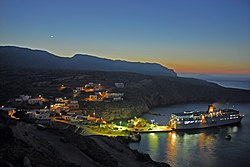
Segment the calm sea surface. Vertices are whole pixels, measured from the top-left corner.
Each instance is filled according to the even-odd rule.
[[[207,80],[207,81],[216,83],[222,86],[232,88],[237,88],[250,90],[250,78],[248,78],[244,80],[240,80],[236,81],[232,79],[224,80],[213,79]]]
[[[131,143],[130,148],[139,150],[141,152],[149,154],[153,160],[167,163],[174,167],[194,167],[198,166],[205,167],[219,167],[223,166],[232,167],[246,167],[250,166],[250,103],[239,103],[221,104],[217,103],[213,104],[219,108],[225,108],[230,107],[243,112],[245,116],[242,120],[241,125],[233,126],[228,126],[213,128],[195,130],[171,132],[167,133],[149,133],[141,134],[142,140],[138,143]],[[175,113],[192,110],[196,111],[201,110],[207,110],[208,104],[206,103],[188,103],[184,104],[174,105],[168,107],[152,109],[152,111],[161,114],[161,116],[147,114],[143,115],[143,118],[156,122],[161,125],[165,125],[168,121],[171,113]],[[225,136],[230,134],[232,136],[232,140],[226,140]],[[247,84],[243,88],[248,89]],[[229,87],[231,85],[224,85]],[[231,87],[236,87],[235,85]]]

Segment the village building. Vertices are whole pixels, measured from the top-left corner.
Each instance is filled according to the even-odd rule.
[[[124,88],[124,83],[115,83],[116,88]]]
[[[9,117],[13,119],[20,119],[14,116],[16,112],[16,108],[5,108],[3,105],[0,109],[1,114],[0,112],[1,116],[7,117],[5,118]]]
[[[92,82],[87,83],[89,84],[85,84],[85,88],[93,88],[94,87],[94,83]]]
[[[50,110],[57,113],[61,113],[63,111],[68,112],[69,111],[69,107],[65,105],[67,104],[64,102],[56,102],[50,105]]]
[[[67,88],[66,87],[65,85],[61,85],[61,87],[60,85],[58,89],[61,91]]]
[[[45,102],[45,99],[41,97],[36,97],[38,98],[32,98],[28,99],[28,104],[33,105],[37,105],[35,104],[42,105],[43,105],[43,102]]]
[[[115,97],[111,100],[116,101],[123,101],[124,100],[123,97]]]
[[[76,115],[74,118],[74,119],[79,120],[87,120],[87,116],[81,115]]]
[[[80,91],[78,92],[84,91],[85,87],[76,87],[75,90]]]
[[[107,98],[114,98],[123,97],[124,95],[124,93],[107,93]]]
[[[94,91],[99,91],[104,89],[104,87],[100,84],[96,84],[94,87]]]
[[[85,112],[81,109],[71,109],[68,113],[82,114]]]
[[[93,92],[102,90],[106,87],[102,86],[99,82],[99,84],[94,84],[93,82],[89,82],[91,83],[85,84],[83,91],[86,92]]]
[[[12,98],[8,100],[8,103],[16,102],[19,103],[26,101],[28,101],[31,97],[32,96],[24,95],[19,95],[19,97],[17,98]]]
[[[21,101],[28,101],[31,97],[32,96],[26,95],[20,95],[19,98],[23,100]]]
[[[62,115],[62,119],[67,120],[68,121],[72,119],[72,116],[68,115]]]
[[[107,93],[107,99],[110,99],[114,101],[122,101],[123,99],[124,93]]]
[[[34,110],[30,110],[25,113],[28,114],[30,119],[34,119],[45,120],[49,120],[50,118],[50,113],[49,109],[32,109]]]
[[[73,93],[80,93],[82,91],[79,89],[73,89]]]
[[[80,105],[79,107],[79,104],[77,100],[69,100],[67,106],[67,108],[68,106],[70,110],[75,110],[79,109]]]
[[[61,102],[68,103],[68,101],[66,97],[63,98],[59,97],[57,98],[55,98],[55,102]]]
[[[118,101],[122,101],[123,99],[124,93],[117,93],[101,92],[95,92],[95,94],[88,95],[90,96],[87,98],[85,98],[85,101],[98,101],[109,100]]]
[[[14,101],[19,103],[24,101],[20,98],[15,98]]]
[[[67,113],[64,115],[62,115],[62,117],[64,120],[71,121],[73,120],[74,121],[76,116],[78,115],[75,113],[69,113],[71,112]]]
[[[87,101],[97,101],[98,99],[98,95],[89,95],[89,98],[87,98]]]

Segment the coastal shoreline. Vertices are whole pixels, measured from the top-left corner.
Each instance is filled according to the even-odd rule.
[[[1,131],[9,129],[9,138],[4,139],[9,141],[10,144],[4,142],[1,151],[0,160],[1,164],[11,164],[15,166],[20,163],[28,161],[31,166],[42,166],[46,164],[48,166],[55,166],[65,164],[61,166],[77,166],[75,165],[84,166],[129,166],[133,165],[144,166],[170,166],[168,164],[155,162],[150,158],[148,154],[143,154],[129,148],[128,145],[128,141],[122,137],[113,137],[90,135],[92,136],[85,136],[81,135],[72,127],[65,129],[65,126],[60,125],[51,129],[42,130],[38,130],[35,125],[22,122],[17,122],[16,124],[5,128],[1,128]],[[37,160],[37,154],[40,154],[40,158]],[[20,161],[13,160],[13,156]],[[45,155],[51,158],[45,159]]]

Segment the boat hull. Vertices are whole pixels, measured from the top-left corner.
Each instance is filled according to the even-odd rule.
[[[206,123],[200,123],[184,124],[177,124],[176,127],[173,128],[173,130],[179,130],[194,129],[198,129],[214,127],[229,125],[235,124],[239,124],[241,122],[242,118],[241,116],[240,118],[225,120],[222,121],[220,120],[207,121]]]

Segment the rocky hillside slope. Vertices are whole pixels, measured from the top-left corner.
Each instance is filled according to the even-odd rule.
[[[225,88],[216,84],[201,80],[189,78],[174,78],[152,77],[149,78],[143,79],[138,82],[132,82],[127,85],[127,91],[130,98],[142,99],[146,103],[149,108],[154,107],[163,106],[171,104],[187,102],[206,102],[210,103],[215,102],[250,102],[250,90],[244,90],[229,88]]]
[[[142,154],[130,149],[127,145],[121,138],[112,138],[97,136],[83,136],[79,135],[70,129],[62,129],[58,128],[43,130],[38,130],[35,125],[18,122],[17,125],[0,126],[0,130],[1,134],[6,134],[0,140],[1,147],[0,150],[0,166],[13,167],[49,167],[47,166],[54,167],[72,167],[76,166],[89,167],[99,167],[106,166],[111,167],[124,166],[137,166],[152,167],[156,166],[163,167],[167,167],[170,165],[155,162],[146,154]]]

